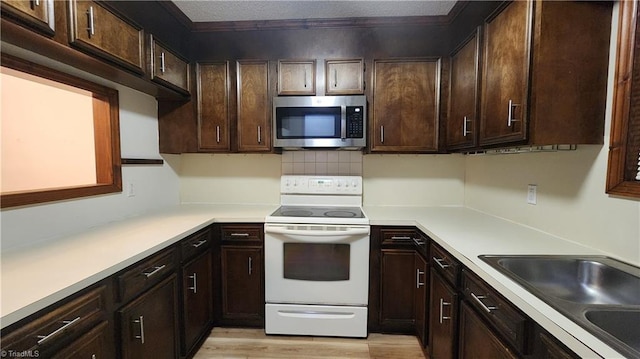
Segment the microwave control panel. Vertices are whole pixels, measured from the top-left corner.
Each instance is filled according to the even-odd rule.
[[[363,115],[364,111],[363,106],[346,106],[346,138],[364,138],[364,120]]]

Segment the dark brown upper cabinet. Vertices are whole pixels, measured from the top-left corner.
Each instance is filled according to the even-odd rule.
[[[363,59],[335,59],[335,60],[325,60],[325,91],[326,95],[357,95],[364,94],[365,85],[364,84],[364,63]]]
[[[228,62],[220,62],[216,63],[198,63],[196,67],[197,99],[198,141],[198,151],[213,151],[229,152],[231,148],[229,101],[230,87],[229,66]]]
[[[151,34],[149,37],[149,49],[150,57],[149,62],[151,79],[156,82],[168,87],[184,95],[189,95],[190,73],[188,61],[175,53],[159,42]]]
[[[505,3],[485,21],[483,32],[483,61],[479,145],[484,146],[526,145],[537,146],[559,144],[603,144],[607,76],[612,3],[596,2],[514,1]]]
[[[238,152],[266,152],[271,151],[271,104],[269,90],[269,62],[265,60],[241,60],[237,62],[237,126]]]
[[[2,12],[6,13],[31,27],[47,35],[53,35],[55,32],[54,0],[1,0],[1,6]]]
[[[614,82],[615,86],[610,141],[606,191],[611,195],[640,198],[640,180],[636,179],[640,152],[640,95],[638,91],[640,87],[640,54],[637,43],[640,32],[640,27],[637,20],[639,9],[637,1],[622,1],[620,5],[620,11],[617,44],[617,56]]]
[[[450,67],[450,90],[447,127],[447,139],[446,144],[448,150],[456,150],[475,147],[477,145],[478,123],[479,73],[481,29],[480,27],[451,54]]]
[[[436,152],[438,148],[438,140],[441,58],[414,58],[412,59],[396,59],[374,60],[373,107],[370,133],[373,134],[370,143],[372,152],[410,152],[414,153],[429,152]]]
[[[278,60],[278,81],[277,85],[278,91],[278,95],[316,95],[316,60]]]
[[[69,41],[73,46],[118,64],[139,73],[144,73],[145,66],[144,57],[144,34],[142,28],[129,20],[117,14],[101,2],[71,0],[68,5],[69,13]]]

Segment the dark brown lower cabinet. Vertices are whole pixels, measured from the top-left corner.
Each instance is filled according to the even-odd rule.
[[[109,338],[112,336],[108,322],[104,321],[97,325],[92,329],[67,347],[52,357],[54,359],[82,359],[89,358],[91,359],[106,358],[111,355],[108,347]]]
[[[182,272],[182,294],[183,298],[182,305],[183,320],[182,325],[182,355],[186,356],[193,350],[195,345],[208,333],[213,316],[212,265],[211,252],[207,250],[189,262],[184,265]]]
[[[429,336],[429,341],[430,357],[434,359],[451,359],[456,358],[457,350],[458,295],[455,289],[450,285],[446,281],[440,274],[432,269],[430,277],[430,287]]]
[[[177,274],[172,275],[145,292],[117,312],[118,321],[120,325],[121,357],[125,359],[160,359],[164,358],[171,359],[178,357],[177,342],[178,337],[177,316]]]
[[[264,281],[262,247],[247,246],[223,245],[221,249],[222,292],[222,323],[229,325],[264,326]]]
[[[415,285],[416,273],[414,261],[415,254],[414,250],[393,249],[381,249],[381,256],[380,267],[381,272],[380,289],[381,294],[379,319],[382,332],[415,333]]]
[[[422,346],[426,347],[428,343],[428,331],[427,327],[428,323],[428,293],[429,267],[427,262],[420,254],[416,253],[414,254],[415,262],[414,266],[415,270],[415,289],[414,293],[415,321],[416,334]]]
[[[509,359],[514,359],[518,357],[506,346],[501,341],[485,323],[481,317],[477,315],[471,307],[463,301],[461,305],[460,318],[460,323],[459,358],[487,358],[498,359],[502,358]]]

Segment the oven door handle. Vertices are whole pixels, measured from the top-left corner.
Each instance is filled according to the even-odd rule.
[[[283,228],[279,227],[265,226],[265,233],[270,233],[287,235],[310,236],[344,236],[365,235],[369,235],[369,227],[361,227],[351,228],[344,230],[300,230]]]

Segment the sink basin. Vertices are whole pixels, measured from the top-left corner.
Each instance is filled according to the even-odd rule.
[[[640,310],[586,310],[585,315],[586,319],[610,335],[616,338],[636,351],[640,352]]]
[[[585,258],[542,256],[533,257],[527,256],[497,258],[496,264],[504,270],[520,278],[521,283],[539,290],[547,295],[574,302],[588,304],[605,304],[640,305],[640,276],[635,276],[619,268],[619,264],[612,264],[609,258],[603,257]]]
[[[480,255],[481,259],[566,316],[628,358],[640,358],[640,268],[616,260],[612,258],[601,256],[505,255]]]

